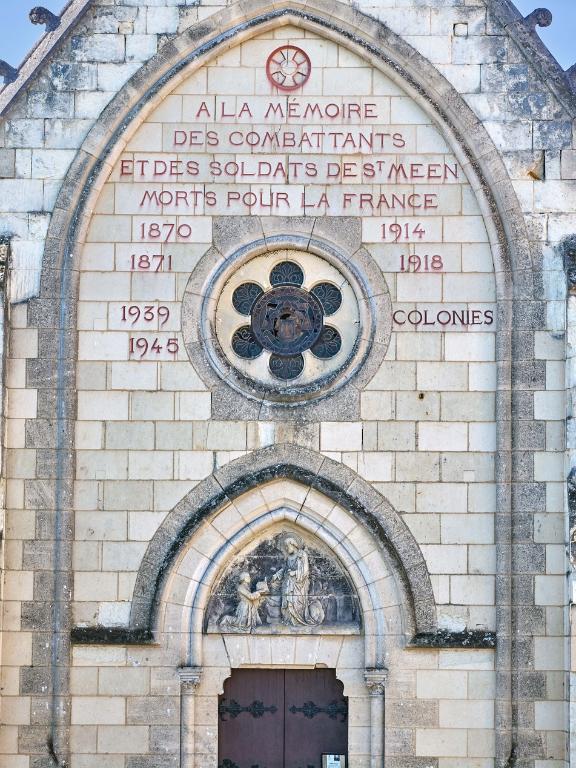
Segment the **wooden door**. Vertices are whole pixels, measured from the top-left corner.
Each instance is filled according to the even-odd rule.
[[[347,754],[348,726],[348,706],[341,683],[336,679],[334,670],[321,669],[317,670],[235,670],[225,683],[223,695],[219,699],[219,768],[321,768],[321,753]]]

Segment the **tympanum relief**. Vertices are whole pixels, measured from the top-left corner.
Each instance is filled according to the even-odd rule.
[[[228,569],[217,585],[210,599],[206,616],[206,628],[208,632],[240,633],[262,633],[319,632],[330,631],[337,627],[337,631],[359,631],[360,615],[357,597],[348,578],[333,557],[306,543],[295,533],[285,531],[258,544],[251,552],[241,555]]]

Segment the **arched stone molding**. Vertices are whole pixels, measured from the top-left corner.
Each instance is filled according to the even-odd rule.
[[[218,697],[233,669],[256,667],[306,668],[333,667],[349,701],[349,730],[350,764],[380,766],[384,750],[384,687],[387,665],[399,663],[398,655],[413,629],[406,596],[384,549],[372,533],[359,524],[351,511],[322,492],[294,480],[281,477],[251,488],[206,517],[193,531],[173,563],[158,602],[157,638],[168,660],[180,666],[181,690],[181,765],[186,768],[215,764],[217,743],[213,737],[218,728]],[[214,587],[229,563],[258,541],[282,531],[297,533],[310,543],[320,542],[331,551],[353,584],[361,603],[362,633],[294,629],[283,634],[205,633],[205,612]],[[196,723],[196,712],[203,713]]]
[[[208,554],[195,548],[198,561],[192,571],[187,564],[187,573],[195,585],[183,604],[192,607],[190,625],[180,631],[198,635],[201,631],[204,607],[209,595],[209,588],[225,562],[260,531],[281,520],[291,522],[318,537],[322,531],[325,543],[336,551],[343,566],[349,572],[362,601],[367,634],[378,635],[380,644],[386,632],[382,615],[374,612],[385,604],[395,604],[389,593],[385,600],[376,599],[372,578],[361,558],[374,551],[373,557],[382,557],[382,572],[392,575],[402,596],[403,614],[391,623],[409,635],[436,631],[436,608],[429,575],[420,549],[408,528],[388,501],[353,471],[330,459],[310,450],[284,444],[263,449],[231,462],[195,487],[167,516],[148,546],[136,580],[129,628],[134,632],[155,631],[161,634],[165,619],[161,614],[181,562],[198,536],[214,537]],[[326,519],[339,508],[344,528]],[[190,649],[185,664],[200,663]],[[380,652],[370,662],[369,666],[376,667],[382,663]],[[286,480],[284,497],[278,494],[279,480]]]
[[[157,630],[159,636],[176,631],[185,644],[183,663],[187,666],[203,666],[202,639],[208,602],[218,579],[231,560],[248,547],[268,536],[287,531],[306,536],[307,541],[318,540],[333,553],[354,586],[360,602],[365,649],[366,667],[377,668],[385,667],[385,645],[393,636],[398,646],[407,635],[409,639],[414,631],[412,618],[406,608],[406,597],[396,579],[385,553],[371,535],[364,531],[344,508],[314,492],[309,503],[295,509],[294,499],[306,492],[305,487],[291,481],[276,481],[263,489],[270,498],[266,512],[251,506],[262,494],[258,487],[243,495],[239,505],[226,505],[210,520],[205,522],[190,538],[182,555],[174,566],[163,592]],[[234,533],[219,537],[214,533],[230,525],[235,520]],[[276,493],[288,492],[283,500],[274,501]]]

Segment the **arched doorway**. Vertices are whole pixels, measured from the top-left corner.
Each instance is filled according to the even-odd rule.
[[[337,679],[334,669],[236,669],[224,685],[224,693],[219,697],[218,712],[218,765],[223,768],[319,768],[325,765],[346,765],[348,748],[348,698],[344,696],[343,685]]]

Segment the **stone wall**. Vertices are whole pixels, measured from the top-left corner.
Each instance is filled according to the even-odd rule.
[[[189,629],[167,630],[164,611],[174,597],[181,617],[191,608],[177,574],[162,582],[153,625],[159,647],[128,645],[133,588],[163,564],[155,544],[170,540],[173,514],[192,519],[237,460],[258,463],[261,449],[282,443],[293,462],[301,447],[336,463],[333,482],[345,492],[361,479],[372,488],[352,500],[362,508],[388,500],[418,544],[433,591],[438,630],[497,632],[499,648],[403,648],[412,637],[406,625],[388,654],[386,765],[488,768],[516,755],[517,764],[552,768],[567,764],[567,616],[564,495],[565,405],[564,275],[560,242],[574,228],[573,97],[524,25],[502,4],[382,3],[338,10],[337,30],[299,17],[275,19],[268,7],[94,2],[30,83],[10,103],[0,126],[1,230],[13,244],[6,384],[6,512],[2,658],[5,763],[16,768],[50,765],[49,750],[80,768],[178,765],[181,735],[178,667],[194,664],[185,643]],[[367,286],[375,269],[384,280],[396,321],[382,343],[383,362],[345,405],[302,406],[296,419],[239,395],[236,418],[222,417],[224,386],[214,370],[189,361],[178,310],[187,285],[203,285],[206,253],[216,243],[215,265],[243,246],[276,234],[322,239],[357,263]],[[305,160],[315,165],[323,184],[306,184],[314,208],[302,209],[300,178],[269,185],[284,194],[273,209],[228,198],[239,186],[211,177],[208,162],[268,161],[288,153],[230,144],[229,127],[264,134],[272,91],[263,69],[272,48],[289,43],[309,51],[313,67],[305,98],[316,103],[359,103],[402,136],[380,153],[398,169],[377,188],[368,176],[333,185],[326,162],[373,163],[374,146],[306,147]],[[214,639],[204,653],[202,686],[211,693],[196,721],[200,740],[214,734],[212,669],[235,667],[234,655]],[[393,218],[370,208],[380,193],[413,195],[425,187],[431,208],[402,216],[399,242],[388,241]],[[191,182],[135,175],[138,160],[169,161],[177,153],[200,166]],[[179,557],[206,556],[217,541],[232,536],[233,522],[214,529],[215,512],[194,535],[183,535]],[[334,667],[354,669],[355,685],[364,685],[365,650],[347,640]],[[185,154],[174,131],[211,130],[229,139],[215,148],[189,136]],[[188,191],[184,216],[172,203],[143,202],[143,192]],[[480,313],[481,322],[438,327],[438,311]],[[332,119],[339,132],[351,132],[372,122],[366,114]],[[187,225],[152,254],[156,225]],[[176,64],[213,36],[220,47],[185,66]],[[67,642],[73,625],[98,643],[69,651]],[[407,262],[422,247],[441,256],[441,270],[428,263]],[[256,646],[236,663],[276,664]],[[274,502],[299,510],[305,501],[293,488]],[[427,330],[407,319],[413,311],[436,320]],[[239,219],[252,216],[248,231],[223,232]],[[290,665],[325,659],[299,654],[297,639]],[[200,765],[216,765],[216,755],[202,745]],[[325,116],[305,122],[310,133],[327,127]],[[262,28],[248,32],[241,24],[260,13]],[[131,324],[130,306],[155,315]],[[164,82],[138,107],[139,96],[163,76]],[[375,543],[367,543],[359,558],[367,567]],[[165,348],[169,337],[179,340],[176,354]],[[429,631],[431,645],[449,642]],[[158,306],[171,315],[161,327]],[[106,636],[128,643],[107,647]],[[145,252],[165,260],[139,261]],[[371,202],[354,197],[359,186]]]

